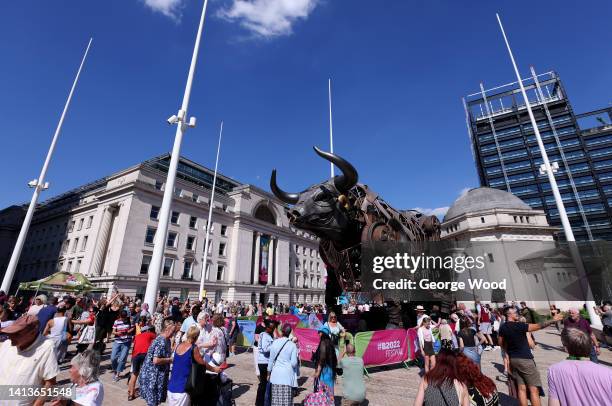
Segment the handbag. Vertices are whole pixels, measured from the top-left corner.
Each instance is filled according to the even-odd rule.
[[[303,403],[304,406],[333,406],[335,403],[333,398],[331,395],[327,386],[319,381],[319,379],[315,379],[315,392],[312,393],[306,396]]]
[[[78,344],[93,344],[95,341],[95,333],[96,331],[95,326],[90,326],[88,325],[82,330],[78,340]]]

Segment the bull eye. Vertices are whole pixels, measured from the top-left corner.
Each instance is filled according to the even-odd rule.
[[[329,199],[329,195],[326,193],[320,193],[316,195],[314,199],[317,202],[321,202],[325,201]]]

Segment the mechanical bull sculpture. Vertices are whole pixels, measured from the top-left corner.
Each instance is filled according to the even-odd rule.
[[[362,245],[375,241],[438,241],[440,236],[440,223],[436,216],[427,216],[414,210],[401,212],[390,206],[366,185],[358,183],[358,172],[349,162],[335,154],[326,152],[314,147],[315,152],[324,159],[332,163],[341,170],[342,174],[324,182],[316,184],[299,193],[290,193],[282,190],[277,184],[276,168],[271,172],[270,187],[275,196],[287,204],[292,205],[287,214],[291,224],[297,228],[313,233],[319,240],[319,252],[327,268],[326,304],[334,306],[337,298],[343,292],[361,292],[360,280],[361,250]]]

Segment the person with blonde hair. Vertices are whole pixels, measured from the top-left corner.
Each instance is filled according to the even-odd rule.
[[[434,340],[431,328],[431,320],[427,315],[421,319],[421,324],[417,332],[419,343],[421,353],[424,358],[424,365],[425,373],[429,372],[436,365],[436,361],[434,347]]]

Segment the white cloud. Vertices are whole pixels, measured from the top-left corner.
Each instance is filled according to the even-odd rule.
[[[145,5],[154,11],[162,14],[176,21],[180,21],[182,14],[182,10],[184,6],[184,0],[143,0]]]
[[[434,215],[438,217],[442,217],[445,215],[449,208],[447,205],[446,207],[430,208],[422,208],[418,207],[414,209],[424,214],[429,215]]]
[[[233,22],[237,22],[243,27],[251,32],[256,36],[266,38],[270,38],[287,35],[291,35],[293,25],[297,20],[301,19],[305,20],[318,4],[319,0],[232,0],[232,4],[228,7],[224,7],[217,12],[217,16]]]

